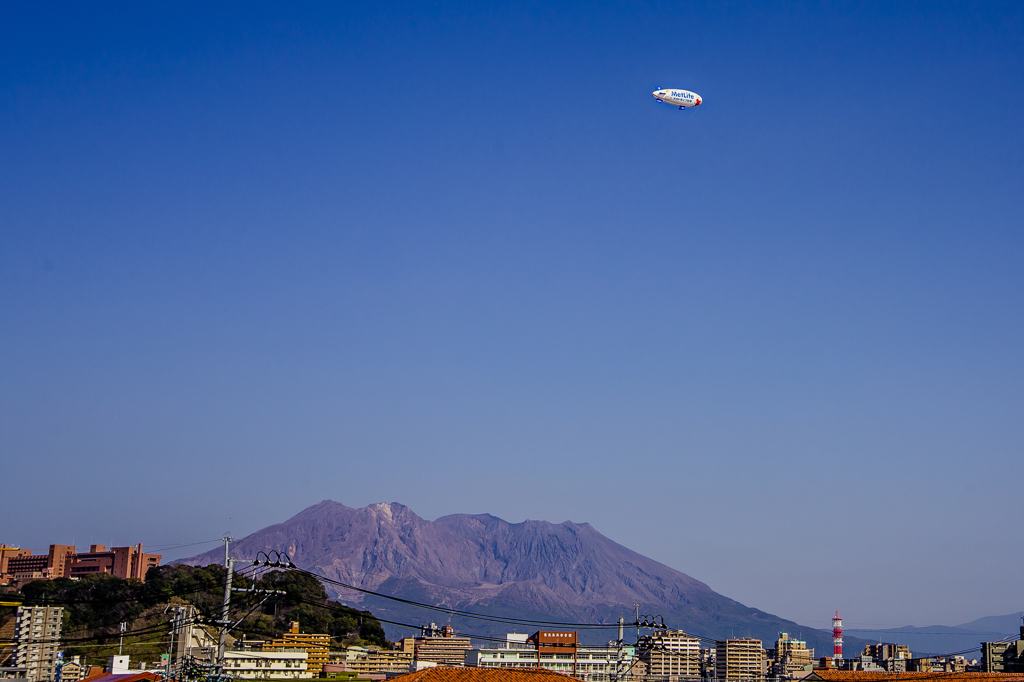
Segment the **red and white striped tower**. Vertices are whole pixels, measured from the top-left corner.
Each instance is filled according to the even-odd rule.
[[[843,641],[842,636],[842,621],[837,610],[835,616],[832,620],[833,628],[833,659],[839,661],[843,659],[842,648]]]

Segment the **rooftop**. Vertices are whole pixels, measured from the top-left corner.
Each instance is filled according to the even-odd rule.
[[[453,667],[439,666],[391,678],[401,682],[566,682],[575,678],[555,672],[541,669],[508,669]]]
[[[871,671],[851,671],[827,669],[816,669],[807,677],[803,679],[808,682],[814,682],[818,680],[825,682],[881,682],[889,680],[912,682],[918,680],[926,680],[966,682],[1006,682],[1010,680],[1024,680],[1024,676],[1019,674],[967,672],[960,673],[950,672],[901,672]]]

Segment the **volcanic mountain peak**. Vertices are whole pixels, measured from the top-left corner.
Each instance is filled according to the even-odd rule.
[[[632,613],[635,603],[645,612],[662,614],[669,625],[711,637],[753,636],[772,640],[781,631],[800,633],[814,645],[827,646],[829,635],[742,605],[713,591],[706,584],[610,540],[587,523],[528,521],[513,524],[489,514],[453,514],[427,522],[401,503],[377,503],[356,509],[327,499],[304,510],[287,521],[262,529],[236,542],[232,547],[235,558],[250,559],[269,548],[287,552],[296,565],[340,582],[418,602],[544,621],[613,622]],[[415,624],[437,618],[437,613],[327,585],[339,598],[370,608],[378,616]],[[472,621],[462,622],[451,621],[464,631],[503,633],[505,626]],[[182,561],[196,565],[219,561],[217,550]]]

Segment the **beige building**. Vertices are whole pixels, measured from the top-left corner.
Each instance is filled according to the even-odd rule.
[[[75,656],[68,659],[64,660],[61,666],[60,678],[61,682],[77,682],[85,677],[85,670],[82,664],[79,656]]]
[[[772,674],[777,677],[791,678],[798,673],[804,673],[814,668],[814,648],[808,648],[805,641],[793,639],[786,633],[780,633],[779,637],[776,642],[774,659],[772,665]]]
[[[414,639],[414,660],[420,662],[431,662],[444,666],[463,666],[466,654],[472,647],[470,639],[462,637],[456,637],[452,626],[445,626],[439,629],[432,623],[429,628],[422,628],[425,634]],[[407,637],[401,644],[403,651],[407,649]]]
[[[716,677],[719,682],[759,682],[765,679],[766,668],[766,653],[762,646],[761,640],[749,638],[737,638],[716,642]]]
[[[60,645],[61,625],[63,613],[63,607],[33,606],[18,606],[15,622],[13,666],[26,669],[26,677],[29,682],[54,682]]]
[[[640,658],[646,665],[647,677],[653,681],[676,682],[683,680],[697,680],[701,679],[700,659],[701,653],[699,640],[681,630],[664,630],[652,634],[652,648],[642,652]]]
[[[292,678],[297,679],[310,678],[314,676],[307,668],[307,652],[300,650],[289,651],[225,651],[225,674],[236,679],[272,679]]]
[[[608,682],[625,680],[627,670],[629,679],[642,678],[647,666],[635,660],[635,646],[618,646],[616,642],[603,646],[591,646],[579,645],[570,650],[558,651],[552,648],[539,649],[529,641],[526,634],[508,633],[504,643],[468,651],[465,656],[465,666],[473,668],[531,669],[539,668],[564,674],[588,682]]]
[[[306,668],[312,676],[318,677],[323,669],[323,665],[329,661],[330,639],[329,634],[312,634],[300,632],[300,623],[294,620],[290,625],[290,630],[281,637],[268,642],[263,645],[264,652],[303,650],[307,653]]]
[[[372,645],[367,647],[357,646],[351,646],[343,650],[330,653],[330,663],[342,666],[342,672],[355,672],[360,675],[408,672],[413,661],[413,650],[406,651],[397,649],[389,650]]]

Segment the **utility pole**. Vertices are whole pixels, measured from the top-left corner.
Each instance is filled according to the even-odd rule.
[[[120,634],[119,639],[119,649],[118,656],[122,655],[123,642],[124,634],[126,630],[127,622],[121,622],[119,625],[119,630]]]
[[[229,547],[232,540],[230,533],[223,536],[225,556],[224,562],[226,570],[226,574],[225,589],[223,601],[222,616],[219,623],[220,627],[219,643],[217,653],[217,664],[220,670],[224,668],[226,641],[228,629],[230,623],[230,601],[232,589],[233,563],[233,559],[231,559]]]

